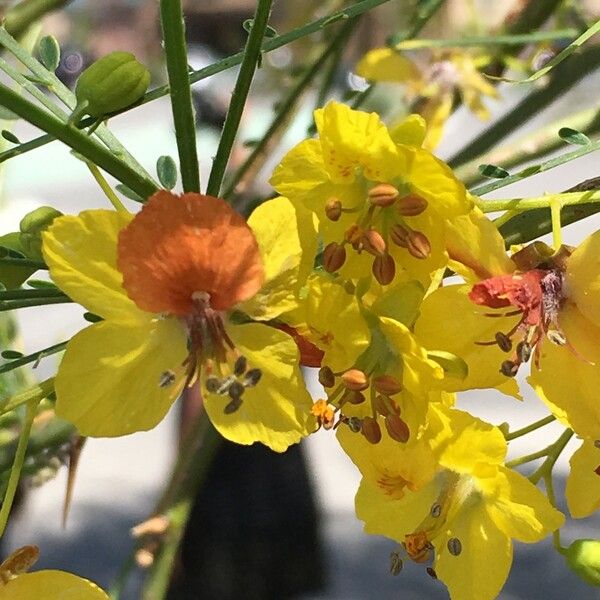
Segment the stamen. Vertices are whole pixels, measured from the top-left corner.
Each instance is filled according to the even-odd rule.
[[[252,369],[248,370],[246,374],[243,382],[243,386],[247,388],[256,386],[260,380],[262,376],[262,371],[256,367]]]
[[[427,574],[432,578],[434,579],[438,579],[437,575],[435,571],[432,567],[427,567],[426,570]]]
[[[392,256],[387,252],[383,254],[375,257],[372,267],[372,272],[377,281],[382,285],[388,285],[394,280],[396,269],[395,262]]]
[[[374,445],[381,441],[382,435],[380,427],[377,421],[371,417],[368,416],[363,419],[361,431],[362,435],[366,438],[368,442]]]
[[[176,375],[172,370],[168,370],[163,372],[160,376],[159,381],[159,385],[161,388],[165,388],[173,384],[176,378]]]
[[[447,548],[451,555],[455,556],[459,556],[462,551],[462,544],[459,539],[454,537],[449,539],[447,543]]]
[[[499,331],[495,335],[495,340],[500,349],[505,352],[509,352],[512,348],[512,342],[510,338],[505,334]]]
[[[431,508],[430,513],[432,517],[437,518],[441,515],[442,509],[441,505],[437,503],[434,503]]]
[[[530,344],[524,341],[518,343],[516,348],[516,352],[518,359],[520,363],[525,363],[529,361],[532,352],[532,348]]]
[[[504,375],[508,377],[513,377],[517,375],[519,365],[511,360],[507,360],[502,363],[500,368],[500,372]]]
[[[343,245],[341,245],[335,242],[332,242],[326,246],[323,253],[323,266],[326,271],[330,273],[335,272],[341,268],[345,262],[346,258],[346,251]]]
[[[402,571],[403,567],[403,562],[400,555],[399,551],[392,551],[390,554],[390,571],[392,575],[397,576]]]
[[[550,342],[556,345],[563,346],[567,344],[567,340],[565,336],[561,331],[555,329],[553,330],[549,330],[545,333]]]
[[[248,362],[245,356],[241,355],[235,360],[234,366],[234,373],[236,376],[240,376],[244,374],[247,369]]]
[[[335,384],[335,376],[333,372],[330,367],[324,365],[319,371],[318,375],[318,379],[321,385],[326,388],[332,388]]]
[[[385,424],[387,431],[391,438],[402,443],[407,443],[410,436],[410,431],[408,426],[405,421],[403,421],[399,415],[391,414],[385,417]]]

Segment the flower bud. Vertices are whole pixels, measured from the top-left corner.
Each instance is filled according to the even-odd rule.
[[[319,382],[323,387],[328,388],[333,387],[335,383],[335,377],[330,367],[325,366],[319,369],[318,378]]]
[[[131,53],[118,51],[104,56],[84,70],[78,79],[75,92],[77,100],[77,106],[73,115],[86,113],[94,117],[102,117],[107,114],[123,109],[139,100],[146,91],[150,82],[150,73]]]
[[[364,234],[361,240],[362,245],[366,251],[375,256],[383,255],[386,250],[386,245],[385,241],[379,232],[373,229],[368,229]]]
[[[595,586],[600,586],[600,540],[590,539],[581,539],[573,542],[565,552],[564,552],[568,566],[580,577],[588,583]]]
[[[408,426],[405,421],[401,419],[401,417],[395,414],[391,414],[384,418],[387,431],[391,438],[402,443],[406,443],[410,436],[410,432]]]
[[[397,209],[400,215],[405,216],[417,216],[424,212],[428,205],[428,201],[416,194],[410,194],[400,199],[397,203]]]
[[[393,258],[390,254],[386,253],[380,256],[376,256],[373,263],[372,270],[374,276],[381,285],[387,285],[393,281],[395,274],[395,263]]]
[[[346,251],[343,245],[341,245],[335,242],[332,242],[326,246],[323,253],[323,266],[326,271],[332,273],[340,269],[343,265],[346,259]]]
[[[20,231],[19,240],[24,251],[28,257],[37,260],[43,260],[42,251],[42,233],[51,225],[55,218],[62,216],[61,212],[49,206],[42,206],[24,216],[20,223]]]
[[[380,442],[382,435],[380,427],[377,421],[371,417],[365,416],[363,420],[361,432],[368,442],[372,444],[376,444]]]
[[[342,205],[340,201],[336,198],[331,197],[326,203],[325,208],[325,213],[328,219],[335,222],[338,221],[342,213]]]
[[[366,374],[362,371],[358,369],[350,369],[343,373],[341,377],[342,381],[347,389],[355,391],[361,391],[367,389],[369,386],[369,382]]]
[[[431,253],[431,246],[429,240],[422,232],[416,231],[411,231],[408,240],[407,249],[412,256],[418,259],[425,259],[429,257]]]
[[[390,375],[382,375],[373,379],[373,385],[376,390],[381,393],[387,395],[393,395],[399,393],[403,389],[403,385],[399,380],[394,377]]]
[[[391,206],[399,196],[398,190],[393,185],[384,183],[380,183],[371,188],[368,193],[368,198],[371,203],[376,206],[383,207]]]
[[[406,228],[399,224],[395,224],[390,231],[390,236],[393,242],[397,245],[404,248],[408,248],[408,243],[410,232]]]

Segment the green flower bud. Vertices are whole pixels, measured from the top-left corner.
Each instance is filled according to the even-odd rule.
[[[101,117],[107,114],[123,109],[139,100],[147,90],[150,82],[150,73],[131,53],[116,51],[103,57],[85,69],[78,79],[75,92],[77,100],[77,106],[73,115],[80,115],[86,113],[94,117]]]
[[[27,214],[20,222],[20,242],[24,252],[29,258],[36,260],[43,260],[41,249],[42,247],[42,233],[50,226],[54,219],[63,215],[60,211],[48,206],[42,206]]]
[[[581,578],[591,585],[600,587],[600,540],[590,539],[581,539],[573,542],[569,548],[564,551],[568,566]]]

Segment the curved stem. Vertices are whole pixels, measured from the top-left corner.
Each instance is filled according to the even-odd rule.
[[[66,348],[67,342],[65,341],[36,352],[8,362],[4,364],[0,365],[0,374],[6,373],[30,363],[36,363],[47,356],[49,356],[62,351]],[[34,364],[35,369],[36,364]]]
[[[85,161],[92,175],[116,211],[120,212],[124,214],[129,214],[129,212],[122,203],[119,198],[112,189],[105,178],[100,171],[97,166],[89,161]]]
[[[12,507],[25,457],[31,429],[39,401],[40,400],[34,399],[28,402],[26,414],[20,434],[19,439],[7,487],[0,511],[0,539],[4,533]]]
[[[261,53],[262,42],[270,14],[273,0],[259,0],[252,22],[252,26],[247,41],[242,62],[225,121],[216,155],[212,167],[207,187],[207,195],[218,196],[237,132],[250,87]]]
[[[543,457],[547,456],[551,446],[550,446],[540,450],[517,458],[506,462],[505,466],[509,468],[514,468],[533,461]]]
[[[33,401],[38,402],[50,395],[54,389],[54,376],[41,382],[22,392],[0,401],[0,414],[6,413],[26,403]]]
[[[25,299],[21,300],[5,301],[0,301],[0,312],[10,311],[21,308],[27,308],[54,304],[73,303],[71,299],[65,295],[64,296]]]
[[[192,102],[185,35],[185,28],[181,0],[160,0],[161,21],[169,82],[171,104],[177,143],[183,187],[185,192],[200,192],[199,166],[196,144],[195,125]]]
[[[574,433],[571,429],[566,429],[563,433],[549,448],[548,454],[546,459],[543,463],[529,478],[530,481],[535,484],[544,476],[551,474],[553,468],[560,455],[570,440]]]
[[[544,208],[549,208],[554,204],[561,208],[569,205],[588,204],[600,202],[600,190],[594,191],[574,192],[558,194],[554,194],[533,198],[526,198],[504,199],[492,200],[478,199],[477,203],[479,208],[485,213],[500,211],[515,211],[519,212]]]
[[[549,415],[545,417],[520,429],[516,430],[505,435],[505,440],[510,441],[516,439],[536,430],[556,420],[556,417],[553,415]]]

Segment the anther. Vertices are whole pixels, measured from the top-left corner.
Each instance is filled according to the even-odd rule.
[[[375,390],[381,393],[390,396],[399,393],[403,388],[402,384],[399,380],[394,377],[390,375],[381,375],[373,379],[373,386]]]
[[[560,331],[555,329],[556,330],[548,330],[545,335],[548,337],[549,341],[556,345],[563,346],[567,344],[567,340],[564,334]]]
[[[399,192],[392,184],[380,183],[371,188],[368,193],[368,198],[371,203],[376,206],[383,207],[389,206],[395,202],[399,195]]]
[[[403,566],[403,562],[398,551],[392,551],[390,554],[390,573],[396,577],[402,570]]]
[[[516,376],[518,370],[519,364],[509,360],[506,361],[502,362],[500,369],[500,373],[508,377],[512,377]]]
[[[340,201],[336,198],[331,197],[326,203],[325,208],[325,213],[328,219],[335,222],[338,221],[342,213],[342,205]]]
[[[356,405],[363,403],[366,399],[366,398],[362,392],[354,390],[346,390],[346,391],[340,400],[341,404],[347,403],[351,404]]]
[[[459,539],[455,537],[448,539],[447,546],[448,550],[451,555],[455,556],[459,556],[462,551],[462,545]]]
[[[356,433],[360,432],[362,428],[362,424],[361,420],[357,417],[351,417],[346,420],[348,421],[347,422],[348,426],[352,432]]]
[[[391,438],[402,443],[406,443],[410,436],[410,431],[405,421],[399,416],[394,414],[391,414],[385,417],[385,424],[387,431]]]
[[[256,367],[252,369],[248,370],[245,376],[244,380],[242,384],[244,388],[255,387],[261,379],[262,375],[262,371]]]
[[[171,385],[175,382],[176,376],[174,372],[169,370],[163,372],[160,376],[159,381],[159,385],[162,389]]]
[[[438,579],[436,572],[432,567],[427,567],[426,570],[427,574],[432,578],[434,579]]]
[[[224,408],[224,413],[230,415],[228,414],[232,414],[235,412],[241,407],[242,403],[242,399],[240,398],[235,398],[230,401]]]
[[[594,446],[598,449],[600,449],[600,440],[595,440],[594,442]]]
[[[358,369],[349,369],[342,374],[341,378],[345,386],[348,390],[359,391],[366,390],[369,386],[369,382],[366,374],[362,371]]]
[[[364,234],[361,240],[362,246],[366,251],[375,256],[379,256],[384,254],[386,250],[386,243],[380,233],[373,229],[368,229]]]
[[[393,242],[397,245],[404,248],[408,248],[408,241],[410,233],[408,229],[403,226],[399,224],[395,224],[390,231],[390,236]]]
[[[377,281],[382,285],[387,285],[392,282],[395,276],[395,262],[393,258],[390,254],[386,253],[375,257],[372,267],[372,272]]]
[[[414,258],[421,259],[425,259],[429,257],[431,253],[431,245],[427,237],[422,232],[416,231],[412,231],[409,236],[407,246],[408,251]]]
[[[248,363],[246,357],[241,355],[235,360],[234,367],[233,371],[236,376],[240,376],[244,374],[247,368]]]
[[[437,518],[441,515],[442,509],[441,505],[437,503],[434,503],[430,509],[430,513],[433,518]]]
[[[510,338],[504,333],[499,331],[495,335],[495,339],[497,344],[503,352],[509,352],[512,348],[512,342]]]
[[[400,215],[405,216],[416,216],[423,213],[428,206],[428,202],[420,196],[416,194],[410,194],[397,201],[397,209]]]
[[[343,245],[341,245],[335,242],[332,242],[326,246],[323,253],[323,266],[326,271],[331,273],[335,272],[341,268],[345,262],[346,258],[346,251]]]
[[[516,353],[518,358],[521,363],[526,363],[531,358],[532,348],[530,344],[524,341],[522,341],[517,345],[516,349]]]
[[[330,367],[325,366],[321,368],[320,367],[318,375],[318,379],[320,383],[323,387],[328,388],[335,386],[335,377]]]
[[[218,378],[214,376],[211,376],[206,379],[205,383],[205,387],[208,392],[213,393],[217,393],[219,389],[220,389],[222,385],[222,381]]]
[[[380,442],[382,435],[380,427],[376,420],[368,416],[364,418],[362,424],[361,432],[368,442],[372,444],[376,444]]]
[[[229,397],[233,400],[239,400],[243,394],[245,389],[244,385],[238,381],[234,381],[229,385],[228,392]]]
[[[381,415],[385,417],[391,413],[391,406],[392,402],[391,399],[381,394],[377,394],[374,399],[372,405],[373,405],[373,409],[376,413]]]

